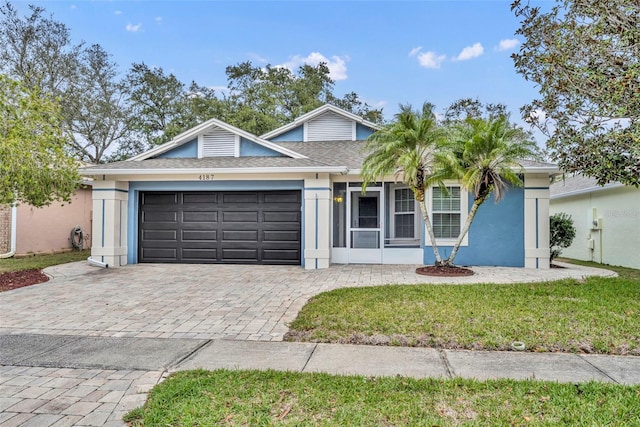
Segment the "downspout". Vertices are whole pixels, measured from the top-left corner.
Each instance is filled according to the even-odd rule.
[[[17,206],[14,204],[11,211],[11,232],[10,247],[10,251],[6,253],[0,255],[0,259],[9,258],[14,256],[16,251],[17,241]]]

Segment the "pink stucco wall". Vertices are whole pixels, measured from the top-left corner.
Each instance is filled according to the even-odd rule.
[[[56,252],[71,249],[70,232],[75,226],[81,226],[84,234],[84,248],[91,248],[91,235],[92,191],[90,187],[78,190],[71,203],[54,203],[46,207],[38,208],[28,205],[19,205],[17,211],[17,233],[16,254],[21,255],[33,253],[39,253]]]

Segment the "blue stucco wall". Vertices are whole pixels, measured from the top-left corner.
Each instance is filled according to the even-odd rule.
[[[284,133],[274,137],[270,139],[270,141],[277,142],[302,142],[304,138],[303,137],[304,133],[303,132],[303,126],[301,125]]]
[[[356,140],[366,140],[369,136],[375,132],[375,130],[359,123],[357,123],[356,126]]]
[[[129,194],[127,208],[127,264],[134,264],[138,262],[138,223],[139,197],[141,191],[244,191],[267,190],[304,190],[304,180],[290,180],[284,181],[276,180],[250,181],[168,181],[146,182],[142,181],[129,183]],[[305,247],[305,231],[304,199],[302,205],[302,229],[301,244],[303,251]],[[304,267],[304,254],[301,261]]]
[[[171,150],[161,154],[156,157],[159,158],[197,158],[197,139],[193,140],[185,143]]]
[[[282,154],[244,138],[241,138],[240,143],[240,157],[273,156],[282,156]]]
[[[460,248],[454,261],[458,265],[493,266],[524,267],[524,190],[520,188],[510,188],[506,194],[505,198],[496,204],[491,197],[479,208],[469,231],[468,246]],[[424,265],[432,265],[435,259],[431,246],[424,246]],[[446,258],[451,252],[452,246],[439,246],[441,257]],[[473,196],[469,195],[469,208],[473,202]]]

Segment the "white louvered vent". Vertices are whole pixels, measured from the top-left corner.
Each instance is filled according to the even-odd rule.
[[[217,157],[228,156],[232,157],[236,155],[236,135],[232,133],[219,128],[217,128],[207,133],[202,135],[202,157]]]
[[[314,119],[307,122],[307,136],[306,141],[336,141],[353,140],[353,122],[343,117],[331,112],[327,112]]]

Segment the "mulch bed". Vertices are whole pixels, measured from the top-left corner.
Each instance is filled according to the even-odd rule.
[[[43,273],[38,269],[26,270],[13,272],[9,272],[0,274],[0,292],[7,291],[48,281],[49,277]]]
[[[457,266],[449,267],[424,266],[416,268],[416,273],[421,275],[441,277],[455,277],[470,276],[475,273],[470,269],[462,267],[455,267]]]

